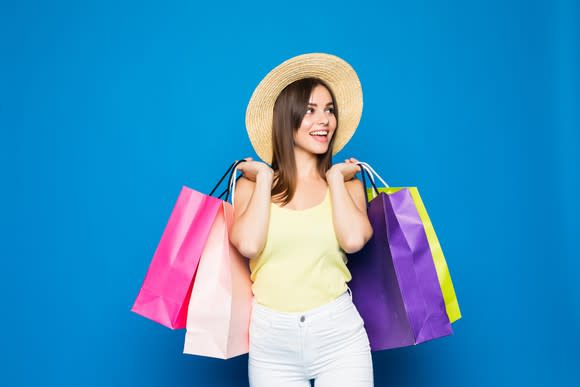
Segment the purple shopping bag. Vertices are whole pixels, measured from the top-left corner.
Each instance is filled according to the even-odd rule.
[[[349,284],[353,294],[353,300],[364,321],[369,340],[373,351],[413,345],[452,334],[452,330],[446,310],[435,267],[423,225],[408,188],[389,194],[382,192],[368,203],[368,216],[373,228],[373,236],[362,250],[348,256],[348,266],[353,278]],[[365,173],[363,168],[363,182]]]

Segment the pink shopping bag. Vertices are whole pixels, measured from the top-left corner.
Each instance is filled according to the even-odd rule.
[[[194,275],[200,259],[203,248],[221,204],[221,200],[204,194],[184,186],[181,191],[154,255],[139,293],[131,310],[136,313],[172,329],[186,328],[187,305]]]
[[[184,186],[181,191],[154,255],[140,291],[131,310],[136,313],[173,329],[186,328],[187,308],[195,274],[205,244],[216,216],[221,207],[222,199],[211,196],[224,179],[237,164],[233,163],[219,181],[209,195],[205,194]]]
[[[216,216],[200,260],[193,289],[189,301],[184,349],[184,353],[225,359],[247,353],[249,349],[249,327],[252,304],[252,296],[250,274],[247,258],[243,257],[229,241],[229,234],[234,218],[234,208],[229,202],[223,201]]]

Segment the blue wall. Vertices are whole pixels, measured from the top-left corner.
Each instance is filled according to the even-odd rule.
[[[306,52],[330,52],[345,58],[357,70],[363,85],[366,105],[358,132],[336,161],[352,156],[372,163],[392,185],[418,185],[444,248],[464,317],[455,326],[456,335],[417,346],[374,354],[376,386],[577,386],[580,304],[578,236],[580,214],[577,193],[580,188],[580,5],[574,1],[410,1],[375,2],[220,3],[113,1],[1,2],[0,11],[0,164],[2,181],[0,208],[2,342],[0,384],[14,386],[247,386],[247,356],[225,361],[182,355],[183,331],[172,331],[129,312],[182,184],[207,192],[231,160],[254,155],[245,132],[244,112],[253,88],[272,67],[289,57]]]

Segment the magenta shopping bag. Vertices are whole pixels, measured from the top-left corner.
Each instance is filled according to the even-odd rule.
[[[353,294],[353,300],[364,321],[372,351],[413,345],[452,334],[452,329],[448,318],[442,293],[424,227],[408,188],[389,194],[381,192],[368,204],[368,216],[373,228],[373,237],[362,250],[349,256],[348,265],[353,278],[349,284]],[[365,168],[363,168],[363,182],[365,179]]]
[[[131,310],[136,313],[172,329],[186,328],[187,307],[197,267],[208,236],[217,214],[222,205],[221,199],[205,194],[184,186],[182,188],[157,248],[139,293]],[[233,167],[233,164],[216,186],[217,187]]]

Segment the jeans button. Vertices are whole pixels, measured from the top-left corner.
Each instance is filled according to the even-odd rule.
[[[301,316],[300,318],[300,322],[304,322],[305,320],[305,316]]]

